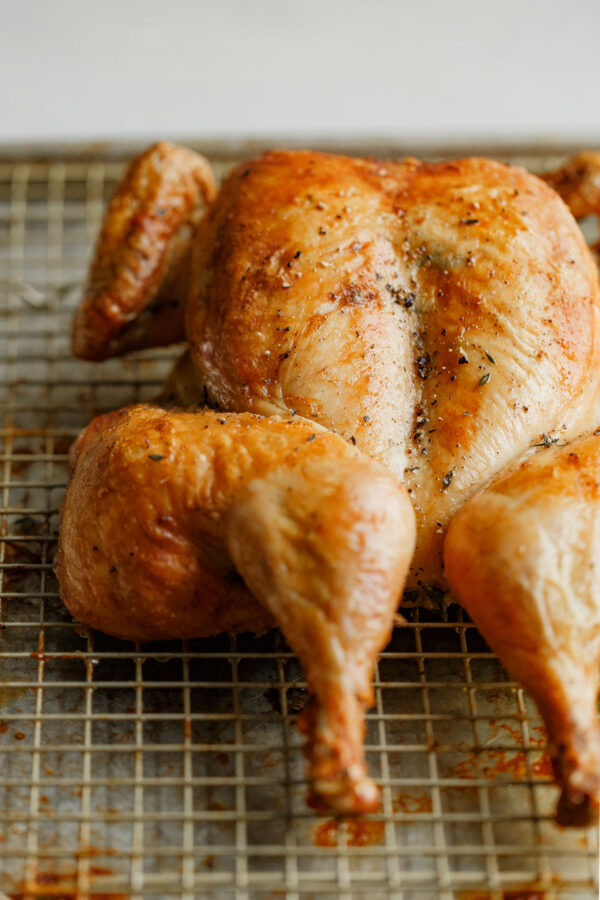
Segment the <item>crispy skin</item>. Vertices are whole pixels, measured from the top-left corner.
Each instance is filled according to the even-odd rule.
[[[597,679],[600,650],[600,583],[597,569],[600,552],[600,436],[592,434],[561,447],[546,448],[501,477],[463,506],[450,525],[444,548],[447,575],[453,591],[507,667],[508,671],[526,686],[536,701],[548,727],[549,747],[557,779],[563,788],[557,819],[561,825],[592,825],[597,821],[600,786],[600,731],[597,714]]]
[[[587,247],[568,210],[552,190],[526,171],[479,158],[432,165],[417,162],[385,163],[305,152],[276,152],[240,166],[225,182],[195,249],[195,278],[187,310],[187,332],[198,379],[210,400],[224,409],[270,413],[295,411],[350,439],[401,477],[411,492],[418,521],[418,539],[410,583],[446,586],[441,566],[442,535],[452,515],[476,488],[502,470],[547,432],[575,435],[599,421],[600,350],[598,279]]]
[[[309,770],[315,801],[339,812],[371,811],[377,804],[378,789],[367,775],[362,747],[365,708],[372,702],[371,677],[376,656],[389,639],[414,543],[414,516],[407,494],[394,477],[336,436],[308,422],[234,414],[167,412],[157,407],[138,406],[96,418],[79,437],[72,451],[73,472],[63,507],[57,569],[63,600],[74,616],[96,628],[121,637],[142,640],[210,635],[222,631],[263,630],[277,622],[301,661],[315,703],[307,717]]]
[[[557,775],[564,789],[558,819],[567,825],[588,822],[597,808],[600,746],[594,710],[600,601],[590,565],[596,554],[597,483],[591,446],[581,444],[584,465],[574,482],[569,455],[550,449],[551,469],[535,458],[515,472],[512,468],[535,444],[576,439],[600,422],[600,296],[595,263],[568,208],[552,188],[522,170],[479,158],[435,164],[381,162],[305,152],[273,152],[241,166],[228,177],[204,216],[186,187],[186,160],[171,147],[175,166],[153,167],[153,151],[138,160],[176,209],[179,197],[194,223],[190,256],[181,241],[179,289],[187,301],[185,326],[191,355],[182,357],[164,389],[169,403],[203,404],[241,416],[200,419],[206,430],[175,412],[161,419],[179,453],[172,458],[166,442],[163,481],[139,451],[141,438],[158,441],[156,413],[128,411],[124,425],[111,418],[86,431],[63,513],[60,574],[66,601],[75,614],[106,630],[141,639],[265,627],[269,613],[297,651],[318,704],[304,716],[313,785],[320,804],[346,813],[372,808],[376,797],[361,755],[362,713],[374,657],[390,626],[394,577],[400,584],[412,550],[412,514],[379,479],[343,437],[403,481],[413,502],[418,532],[409,585],[455,590],[509,669],[531,689],[548,723]],[[166,340],[181,334],[181,318],[156,305],[140,315],[163,278],[161,266],[120,262],[119,198],[109,212],[96,266],[110,287],[79,314],[95,359],[155,340],[147,322]],[[580,216],[598,210],[598,157],[588,154],[547,179]],[[123,558],[108,578],[118,524],[130,521],[134,531],[152,538],[139,566]],[[145,218],[156,206],[132,176],[121,193]],[[151,261],[170,255],[170,232],[142,227],[132,234],[152,238]],[[153,521],[155,506],[166,509],[166,532],[182,538],[165,557]],[[84,520],[90,508],[104,528],[92,554]],[[311,448],[281,439],[309,427],[319,431]],[[110,303],[130,324],[120,333],[106,328]],[[278,421],[277,413],[303,416],[293,427]],[[372,542],[387,559],[367,565]],[[219,484],[224,506],[216,506],[208,485]],[[379,539],[385,518],[391,519],[388,543]],[[116,456],[107,435],[121,434]],[[258,603],[233,577],[239,573]],[[312,459],[318,444],[328,457]]]
[[[131,163],[111,202],[97,243],[81,305],[77,311],[72,325],[72,348],[75,355],[87,360],[101,360],[140,348],[173,343],[184,339],[183,314],[189,277],[188,264],[190,241],[206,209],[217,193],[210,166],[204,158],[187,149],[163,142],[147,150]]]

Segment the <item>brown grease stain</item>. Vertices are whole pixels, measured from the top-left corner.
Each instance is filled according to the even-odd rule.
[[[546,746],[547,742],[547,733],[545,728],[541,726],[534,726],[530,728],[530,732],[535,732],[539,736],[535,737],[530,734],[529,740],[530,744],[537,747],[541,747]]]
[[[433,811],[432,799],[431,795],[426,792],[410,792],[406,791],[397,795],[393,803],[393,808],[395,812],[422,813],[429,813]]]
[[[18,892],[6,894],[12,900],[32,900],[37,897],[44,898],[52,897],[56,900],[78,900],[82,893],[78,890],[72,891],[71,886],[77,882],[77,872],[54,873],[48,872],[37,872],[34,877],[23,882]],[[127,900],[126,894],[120,893],[103,893],[94,892],[92,883],[90,892],[86,892],[86,897],[90,900]],[[91,878],[113,874],[109,869],[91,865],[88,872]]]
[[[385,824],[381,821],[373,821],[356,818],[354,819],[340,820],[330,819],[315,828],[313,838],[314,846],[325,847],[337,847],[341,834],[345,835],[345,845],[353,847],[362,847],[380,843],[385,839]]]
[[[516,743],[515,750],[490,750],[481,754],[478,761],[476,753],[469,753],[467,759],[451,767],[450,774],[467,779],[475,779],[481,776],[491,780],[506,774],[510,775],[516,780],[523,780],[529,777],[526,756],[522,749],[523,743],[523,735],[519,727],[491,719],[489,723],[492,737],[507,735]],[[529,762],[532,774],[537,777],[553,777],[554,773],[550,759],[546,752],[542,752]],[[536,748],[544,748],[547,742],[546,731],[542,726],[534,726],[530,728],[529,745]]]
[[[551,761],[547,754],[543,754],[540,759],[531,763],[531,768],[532,772],[535,776],[554,777],[554,773]]]
[[[520,751],[488,751],[480,756],[479,763],[475,754],[470,752],[467,759],[451,767],[449,771],[451,775],[466,779],[476,779],[481,776],[492,781],[502,775],[510,775],[515,780],[524,780],[528,778],[528,772],[525,754]],[[538,759],[531,761],[531,772],[536,776],[553,776],[553,771],[549,757],[544,752]]]
[[[489,723],[490,727],[495,733],[496,736],[502,731],[506,732],[512,740],[514,740],[516,744],[520,746],[522,743],[522,733],[517,727],[504,723],[497,723],[495,719],[490,719]]]
[[[486,891],[470,890],[458,891],[457,900],[545,900],[546,895],[544,890],[535,889],[524,887],[525,888],[507,889],[490,892]]]

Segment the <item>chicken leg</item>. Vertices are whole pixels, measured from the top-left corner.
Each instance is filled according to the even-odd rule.
[[[556,819],[561,825],[591,825],[597,820],[600,785],[600,730],[596,707],[600,650],[600,580],[597,569],[600,556],[600,437],[594,434],[565,445],[541,450],[467,502],[450,524],[444,547],[445,571],[452,590],[513,677],[521,681],[534,698],[547,725],[550,753],[557,780],[562,788]]]
[[[363,747],[365,709],[372,703],[371,677],[376,656],[389,639],[415,542],[414,513],[407,493],[392,475],[339,437],[308,421],[241,414],[167,412],[157,407],[137,406],[97,418],[79,437],[71,454],[72,475],[62,511],[57,570],[64,602],[75,617],[96,628],[123,638],[145,640],[212,635],[223,631],[264,630],[276,623],[301,661],[314,702],[303,723],[308,736],[309,775],[315,804],[344,814],[371,811],[378,805],[378,790],[366,771]]]

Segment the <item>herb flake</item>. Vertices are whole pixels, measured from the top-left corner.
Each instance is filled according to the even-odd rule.
[[[445,491],[450,485],[453,479],[454,470],[450,470],[450,471],[446,473],[442,480],[442,491]]]
[[[543,447],[547,448],[557,443],[559,439],[557,437],[553,437],[549,434],[544,433],[542,436],[542,441],[534,445],[534,447]]]
[[[424,380],[428,378],[432,361],[429,354],[423,354],[418,356],[416,360],[418,377]]]

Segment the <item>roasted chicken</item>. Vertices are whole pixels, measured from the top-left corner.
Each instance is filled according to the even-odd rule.
[[[63,508],[58,570],[64,600],[73,614],[98,629],[141,640],[263,628],[277,622],[303,664],[316,705],[304,717],[314,799],[340,813],[374,809],[377,791],[366,775],[361,745],[372,664],[387,639],[404,586],[423,595],[451,588],[513,675],[531,690],[547,723],[554,769],[562,790],[557,819],[563,824],[590,824],[598,812],[600,745],[595,705],[600,644],[600,592],[594,569],[600,514],[600,288],[593,258],[568,208],[550,185],[520,169],[481,158],[429,164],[413,160],[382,162],[298,151],[269,153],[232,171],[217,194],[207,163],[190,151],[161,143],[133,162],[108,210],[83,301],[72,326],[74,353],[92,360],[186,336],[190,347],[169,378],[160,407],[135,407],[94,420],[74,447],[72,477]],[[583,163],[548,178],[580,215],[598,211],[593,190],[597,159],[589,154]],[[189,414],[166,408],[170,404],[199,409]]]

